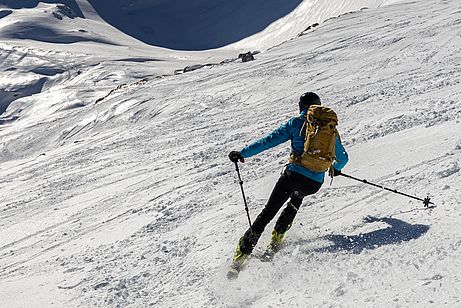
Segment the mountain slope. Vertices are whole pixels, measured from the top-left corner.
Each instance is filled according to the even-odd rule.
[[[458,32],[460,16],[456,1],[432,1],[406,3],[353,13],[330,20],[302,36],[258,55],[256,61],[245,63],[230,62],[180,75],[157,78],[133,77],[132,67],[122,61],[87,67],[51,92],[45,91],[12,107],[28,110],[27,116],[2,126],[1,174],[4,189],[0,218],[0,297],[7,307],[36,306],[95,307],[252,307],[283,306],[298,307],[411,306],[459,306],[460,280],[459,179],[461,151],[460,125],[460,59],[461,39]],[[296,113],[298,95],[307,90],[315,91],[339,113],[341,137],[351,157],[345,172],[424,198],[429,193],[438,208],[424,211],[421,203],[359,183],[339,178],[305,201],[292,229],[287,233],[286,246],[271,264],[252,259],[236,283],[227,281],[224,275],[234,248],[247,223],[234,168],[225,155],[264,135]],[[241,167],[252,218],[262,209],[281,168],[286,162],[290,145],[285,144],[247,160]],[[67,98],[73,86],[84,99],[79,102]],[[268,242],[270,230],[266,230],[256,250],[261,251]],[[125,70],[130,77],[116,74]]]
[[[255,0],[251,1],[237,0],[231,2],[220,0],[198,0],[194,1],[178,0],[118,0],[109,2],[89,0],[49,0],[45,1],[2,1],[0,5],[5,19],[16,19],[15,23],[3,27],[0,19],[0,37],[6,39],[28,39],[40,41],[58,43],[93,42],[111,44],[143,46],[147,45],[175,50],[200,51],[219,48],[264,50],[295,36],[311,25],[350,11],[354,11],[367,7],[373,8],[395,2],[397,0],[337,0],[328,2],[316,0],[287,0],[282,2],[273,0]]]

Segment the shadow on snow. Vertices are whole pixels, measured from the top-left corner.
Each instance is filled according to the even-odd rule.
[[[274,22],[290,13],[300,4],[303,0],[255,0],[251,1],[243,0],[193,0],[153,0],[115,0],[111,1],[87,0],[101,18],[114,27],[128,35],[138,40],[150,45],[172,49],[194,51],[218,48],[228,45],[260,32]],[[1,4],[12,9],[29,8],[36,7],[39,2],[52,3],[61,3],[72,9],[78,17],[84,18],[84,14],[75,0],[1,0]],[[53,34],[43,25],[40,30],[45,41],[56,42]],[[79,37],[68,36],[59,39],[58,43],[78,42],[83,39]],[[5,11],[2,15],[6,16],[10,13]],[[19,38],[29,38],[27,34]]]
[[[180,0],[138,1],[134,4],[127,0],[104,1],[96,0],[87,0],[104,20],[121,31],[147,44],[177,50],[204,50],[222,47],[241,40],[261,31],[274,22],[290,13],[300,4],[303,0],[255,0],[251,1],[243,0]]]
[[[382,246],[395,244],[405,242],[419,238],[429,230],[429,226],[420,224],[410,224],[402,220],[394,218],[381,218],[369,216],[365,219],[365,223],[379,222],[383,222],[389,225],[389,227],[362,234],[350,236],[344,235],[336,235],[334,234],[325,236],[324,238],[334,243],[329,246],[317,249],[314,251],[321,252],[325,252],[348,251],[356,254],[360,253],[365,249],[375,249]]]

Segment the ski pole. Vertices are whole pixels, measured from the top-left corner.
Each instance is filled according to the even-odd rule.
[[[239,171],[238,162],[235,162],[236,169],[238,176],[239,182],[241,189],[242,194],[244,201],[244,206],[246,211],[249,224],[250,228],[250,232],[252,232],[252,228],[251,227],[252,225],[251,220],[247,203],[245,195],[243,186],[243,182],[241,178],[240,172]]]
[[[365,183],[391,192],[405,196],[411,198],[421,201],[422,201],[425,207],[429,207],[429,204],[435,205],[432,201],[431,203],[429,196],[423,199],[404,193],[400,192],[395,189],[388,188],[381,185],[375,184],[370,182],[365,179],[359,179],[350,175],[342,173],[339,174],[341,175],[350,179],[351,179]]]

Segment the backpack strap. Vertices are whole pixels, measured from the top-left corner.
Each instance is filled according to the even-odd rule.
[[[306,139],[306,135],[307,119],[307,114],[306,114],[303,125],[302,126],[299,132],[299,136],[303,136],[303,145]],[[293,151],[290,156],[293,155],[296,159],[300,158],[303,153],[299,154],[296,150],[293,145],[293,140],[291,140],[291,147]],[[304,153],[304,148],[303,151]]]

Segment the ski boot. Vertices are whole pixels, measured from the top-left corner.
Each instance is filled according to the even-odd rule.
[[[240,247],[241,245],[242,239],[238,243],[235,253],[233,257],[232,263],[229,270],[227,274],[227,278],[231,280],[235,279],[237,278],[239,273],[243,268],[249,256],[250,255],[242,252]]]
[[[282,241],[284,237],[285,233],[279,233],[274,229],[271,236],[271,241],[266,250],[263,254],[262,259],[262,261],[268,262],[272,260],[275,254],[281,249],[282,245]]]

